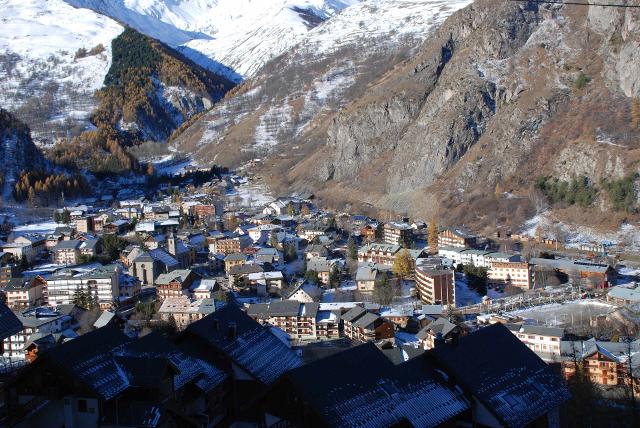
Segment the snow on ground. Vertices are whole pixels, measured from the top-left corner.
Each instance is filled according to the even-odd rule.
[[[518,315],[526,319],[534,320],[539,323],[552,326],[571,325],[572,322],[576,324],[586,322],[593,317],[596,316],[609,313],[616,308],[615,306],[598,300],[590,299],[588,300],[579,300],[562,303],[556,303],[513,311],[511,314]]]
[[[525,222],[521,233],[526,236],[534,237],[539,227],[545,236],[556,239],[559,231],[566,242],[566,246],[570,248],[576,248],[583,244],[595,244],[616,245],[629,251],[640,252],[640,226],[626,223],[617,230],[609,232],[600,232],[588,226],[581,226],[571,225],[555,220],[549,212],[545,212],[537,215]]]
[[[297,43],[312,27],[359,0],[184,0],[180,1],[166,0],[119,0],[107,2],[100,0],[66,0],[71,4],[96,10],[181,50],[184,54],[200,64],[237,81],[253,75],[269,60]]]
[[[467,306],[479,303],[481,302],[482,298],[476,291],[469,288],[464,274],[456,273],[455,276],[456,287],[455,292],[455,297],[456,307]]]
[[[191,159],[177,158],[173,154],[165,156],[156,162],[154,162],[154,166],[158,175],[174,176],[186,173],[186,169],[194,163]]]
[[[63,224],[59,224],[55,222],[50,221],[43,222],[23,225],[17,226],[13,228],[13,232],[20,233],[25,233],[30,232],[35,233],[48,234],[53,233],[56,228],[66,226]]]
[[[10,110],[14,110],[31,100],[41,97],[48,92],[55,92],[57,110],[52,112],[49,120],[58,123],[67,118],[86,120],[95,105],[93,92],[101,87],[111,63],[111,40],[123,31],[123,27],[114,20],[86,9],[77,9],[61,0],[0,0],[0,93],[0,104]],[[83,48],[88,51],[101,44],[105,48],[104,52],[82,58],[74,58],[78,49]]]
[[[233,199],[238,208],[250,207],[251,208],[262,207],[274,201],[275,199],[264,185],[244,183],[227,193],[226,196]]]

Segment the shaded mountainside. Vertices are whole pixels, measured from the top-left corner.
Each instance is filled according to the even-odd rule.
[[[127,29],[112,41],[112,61],[104,81],[104,86],[97,92],[98,106],[90,118],[96,129],[85,132],[69,141],[57,144],[48,154],[57,163],[72,168],[86,168],[95,172],[119,172],[140,169],[137,161],[125,148],[147,141],[165,142],[175,130],[195,116],[207,110],[234,86],[232,82],[199,66],[162,43],[141,34],[131,28]]]
[[[0,108],[0,159],[2,159],[3,166],[0,170],[0,199],[8,201],[11,196],[15,182],[23,171],[43,168],[47,164],[38,149],[31,140],[29,128],[4,109]]]
[[[639,10],[479,0],[449,17],[418,49],[385,58],[385,65],[361,58],[364,48],[341,52],[342,61],[371,71],[333,103],[322,100],[303,128],[279,127],[283,114],[298,118],[296,74],[286,74],[290,86],[271,97],[263,97],[264,88],[280,87],[282,76],[275,70],[296,70],[287,54],[268,65],[274,74],[261,73],[220,106],[233,116],[225,120],[222,110],[205,117],[178,137],[179,146],[194,151],[198,160],[237,166],[252,157],[264,157],[257,169],[277,188],[294,187],[316,191],[326,202],[338,206],[347,203],[360,207],[428,217],[436,213],[445,221],[480,226],[508,225],[515,228],[550,202],[557,213],[573,221],[592,223],[620,220],[636,216],[637,204],[620,209],[617,199],[635,197],[611,188],[632,188],[640,157],[640,104],[633,100],[640,96],[640,18]],[[258,105],[263,113],[277,107],[271,126],[286,137],[259,153],[254,148],[261,116],[234,108],[234,99],[246,100],[250,95],[267,102]],[[569,184],[575,177],[586,180],[589,198],[555,198],[534,182],[543,176]],[[246,155],[233,158],[232,151]]]

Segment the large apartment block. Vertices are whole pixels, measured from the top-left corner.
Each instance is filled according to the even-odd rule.
[[[315,340],[322,338],[339,338],[339,333],[338,328],[340,320],[339,312],[319,311],[319,304],[314,302],[308,303],[303,303],[292,300],[287,300],[283,301],[274,301],[270,303],[249,305],[247,309],[247,314],[261,324],[268,324],[279,328],[287,333],[292,339]]]
[[[453,269],[440,269],[429,266],[421,265],[417,265],[415,270],[416,272],[416,290],[421,301],[425,304],[432,304],[451,305],[455,306],[455,274]]]

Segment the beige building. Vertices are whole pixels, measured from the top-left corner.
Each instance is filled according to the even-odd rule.
[[[402,246],[406,248],[410,248],[413,240],[413,229],[410,225],[406,223],[401,223],[391,222],[384,224],[383,229],[384,243],[391,245],[397,245]]]
[[[531,289],[533,285],[533,267],[527,262],[499,262],[495,261],[491,263],[491,267],[488,271],[488,283],[492,285],[513,286],[525,290]]]
[[[455,275],[453,269],[435,269],[429,266],[424,266],[418,265],[415,270],[416,274],[416,291],[421,301],[425,304],[434,304],[451,305],[455,306]]]

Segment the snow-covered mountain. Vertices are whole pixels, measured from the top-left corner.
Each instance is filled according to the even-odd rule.
[[[71,5],[94,10],[132,27],[177,49],[196,62],[237,82],[253,75],[269,60],[279,55],[300,41],[310,30],[348,6],[358,3],[358,0],[111,0],[66,0]]]
[[[203,163],[212,162],[236,167],[253,158],[263,158],[271,154],[288,153],[287,159],[301,159],[325,143],[328,126],[336,115],[345,105],[363,95],[371,83],[411,56],[424,40],[451,14],[469,4],[471,0],[368,0],[351,6],[329,20],[317,26],[300,39],[299,43],[261,69],[256,75],[241,86],[233,97],[229,97],[217,105],[177,140],[178,148]]]
[[[0,104],[8,110],[15,112],[31,127],[35,137],[44,136],[52,137],[58,125],[62,125],[64,121],[84,122],[95,107],[94,91],[102,86],[104,78],[111,64],[111,40],[120,34],[124,28],[114,20],[87,9],[76,9],[62,0],[0,0]],[[92,54],[77,55],[83,49]]]

